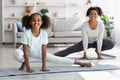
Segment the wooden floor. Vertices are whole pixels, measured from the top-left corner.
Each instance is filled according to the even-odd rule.
[[[82,72],[76,72],[64,73],[48,74],[31,75],[23,76],[6,77],[0,77],[0,80],[107,80],[105,79],[110,80],[120,80],[120,70],[111,70],[109,71],[98,71]],[[13,66],[13,65],[14,64],[15,67],[16,66],[18,65],[15,65],[14,63],[12,64],[10,64],[10,62],[14,62],[11,58],[12,56],[11,55],[13,54],[15,49],[14,50],[13,45],[0,45],[0,68],[3,67],[9,66]],[[106,51],[109,54],[117,56],[117,58],[115,60],[120,62],[120,47],[116,45],[112,50]],[[47,51],[50,53],[54,53],[55,52],[63,49],[67,47],[67,46],[65,47],[49,47]],[[77,55],[83,52],[78,52],[80,53],[77,53],[69,55],[70,56]],[[96,60],[96,62],[98,61],[100,60]]]

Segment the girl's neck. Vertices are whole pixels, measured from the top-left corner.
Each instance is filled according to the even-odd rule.
[[[39,36],[40,33],[40,29],[36,30],[37,29],[33,29],[31,30],[33,34],[35,37]]]

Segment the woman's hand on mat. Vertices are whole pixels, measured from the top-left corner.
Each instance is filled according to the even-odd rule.
[[[31,68],[27,69],[27,72],[29,73],[36,72],[32,69]]]
[[[51,71],[45,67],[44,66],[41,70],[42,71],[46,71],[44,72],[49,71]]]

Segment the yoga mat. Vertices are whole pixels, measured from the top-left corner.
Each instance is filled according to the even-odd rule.
[[[100,71],[111,70],[115,70],[120,69],[120,66],[110,65],[106,64],[108,65],[102,65],[98,64],[92,67],[87,67],[73,66],[68,65],[70,66],[48,66],[47,68],[51,70],[47,72],[40,71],[40,67],[30,67],[36,71],[33,73],[28,73],[25,71],[19,71],[18,68],[12,68],[0,69],[0,77],[6,77],[10,76],[8,77],[13,76],[20,76],[31,75],[44,74],[48,74],[61,73],[76,72],[81,72],[96,71]]]
[[[103,54],[101,54],[103,59],[98,59],[100,60],[104,60],[115,59],[117,57],[112,55],[101,53]],[[97,57],[88,57],[87,61],[88,60],[98,60]],[[76,56],[78,57],[70,57],[68,58],[75,59],[76,59],[76,60],[82,58],[80,57]],[[81,59],[81,60],[82,60],[83,59]]]
[[[102,53],[102,57],[104,58],[99,60],[104,60],[115,59],[117,57],[112,55]],[[30,63],[39,62],[41,62],[41,60],[32,58],[30,58]],[[97,57],[88,57],[88,60],[98,60]],[[75,59],[76,60],[81,58],[77,56],[78,57],[69,57],[67,58]]]

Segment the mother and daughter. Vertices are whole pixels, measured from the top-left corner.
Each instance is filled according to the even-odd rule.
[[[49,69],[47,69],[46,62],[46,61],[50,61],[56,63],[71,64],[75,64],[79,65],[83,67],[90,67],[93,65],[89,62],[83,62],[79,60],[75,60],[64,57],[62,56],[65,56],[71,53],[80,51],[84,50],[84,54],[83,58],[86,59],[87,57],[87,48],[93,47],[97,49],[95,50],[98,55],[98,59],[100,59],[102,58],[100,52],[101,54],[101,50],[105,50],[110,49],[113,47],[113,43],[110,41],[103,39],[104,31],[104,27],[103,23],[98,22],[97,19],[98,16],[101,16],[101,9],[98,7],[90,7],[87,12],[87,16],[90,18],[89,21],[84,22],[82,26],[83,40],[76,44],[64,50],[58,52],[54,55],[49,53],[47,53],[47,48],[48,40],[47,31],[46,33],[45,29],[48,29],[51,23],[50,22],[50,18],[48,16],[44,15],[42,16],[38,13],[34,13],[28,18],[27,19],[28,25],[25,25],[30,28],[24,32],[22,37],[21,40],[22,46],[17,49],[16,48],[16,53],[14,55],[15,59],[20,62],[22,63],[22,64],[19,69],[21,71],[23,71],[26,66],[27,73],[31,73],[35,71],[32,68],[31,70],[30,64],[29,57],[40,59],[42,60],[42,66],[41,71],[49,71]]]

